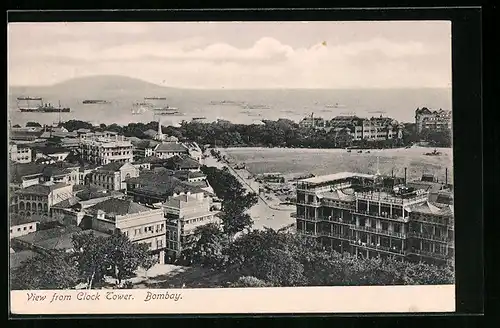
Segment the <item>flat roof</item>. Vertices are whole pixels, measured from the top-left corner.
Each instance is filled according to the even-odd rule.
[[[344,172],[340,172],[334,174],[319,176],[301,180],[298,181],[313,184],[318,184],[320,183],[344,179],[357,177],[371,179],[373,179],[377,176],[373,175],[360,173]]]

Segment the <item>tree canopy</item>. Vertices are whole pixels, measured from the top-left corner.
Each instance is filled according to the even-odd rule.
[[[37,290],[60,289],[70,289],[77,285],[80,277],[74,264],[69,256],[63,252],[58,252],[39,254],[23,262],[19,267],[10,270],[10,275],[11,289],[16,290]]]

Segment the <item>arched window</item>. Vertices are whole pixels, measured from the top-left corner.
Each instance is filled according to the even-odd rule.
[[[127,173],[125,178],[128,179],[131,177],[130,174],[131,173]],[[141,166],[141,168],[142,168],[142,167]]]
[[[31,216],[31,214],[28,210],[28,212],[26,212],[26,216],[29,217]]]
[[[26,208],[27,210],[31,210],[31,203],[29,202],[26,203]]]
[[[25,209],[25,205],[23,201],[22,200],[19,204],[19,208],[20,210],[24,210]]]
[[[32,202],[32,210],[35,211],[37,210],[37,203],[36,202]]]
[[[38,203],[38,211],[42,211],[43,210],[43,206],[42,203]]]
[[[48,210],[48,206],[45,202],[45,204],[43,204],[44,211],[47,212]]]

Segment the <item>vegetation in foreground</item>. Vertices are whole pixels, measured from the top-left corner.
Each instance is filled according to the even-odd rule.
[[[301,148],[343,148],[351,146],[363,148],[388,148],[409,146],[418,141],[425,141],[436,147],[452,147],[451,131],[436,132],[424,131],[417,135],[414,122],[404,124],[402,140],[393,139],[380,141],[369,141],[365,140],[355,141],[345,132],[338,133],[333,131],[317,130],[309,128],[301,127],[294,121],[287,119],[280,119],[276,121],[264,120],[264,125],[256,125],[234,124],[228,121],[223,121],[210,123],[190,122],[183,122],[180,127],[169,126],[162,128],[163,132],[183,140],[191,140],[203,145],[207,144],[216,145],[220,147],[278,147]],[[150,129],[156,131],[158,127],[158,122],[142,123],[130,123],[125,126],[114,124],[108,125],[102,124],[98,127],[94,127],[91,123],[75,120],[70,120],[60,124],[70,131],[82,128],[89,129],[93,131],[114,131],[129,137],[147,138],[144,132]],[[36,122],[28,122],[32,125]]]

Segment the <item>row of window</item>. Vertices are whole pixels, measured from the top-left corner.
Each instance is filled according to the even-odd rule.
[[[33,226],[29,225],[31,226],[26,227],[25,225],[21,230],[21,227],[18,227],[16,230],[18,232],[24,231],[33,230]],[[10,231],[10,233],[13,233],[14,231],[14,229],[11,228]]]
[[[153,225],[137,228],[134,229],[134,233],[133,236],[137,236],[143,234],[147,234],[163,232],[165,228],[165,224],[164,223],[160,224]],[[128,236],[129,236],[129,231],[124,231],[125,235]]]
[[[42,196],[30,195],[19,195],[18,198],[20,200],[25,200],[42,201],[46,201],[46,198]]]
[[[37,207],[37,203],[28,203],[30,202],[25,203],[22,201],[20,202],[19,203],[19,210],[32,210],[36,211],[38,207],[38,211],[43,211],[47,212],[48,210],[48,204],[46,203],[43,204],[39,202]]]

